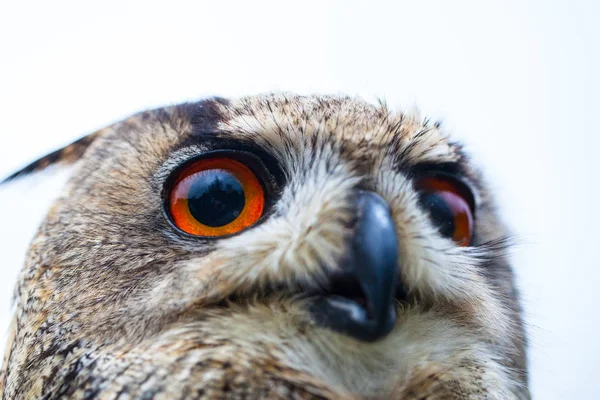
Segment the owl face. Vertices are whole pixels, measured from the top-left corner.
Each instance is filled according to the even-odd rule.
[[[70,180],[34,239],[18,287],[18,307],[3,376],[5,396],[65,396],[89,398],[127,394],[132,398],[223,398],[420,398],[424,396],[479,398],[484,392],[491,398],[527,397],[522,323],[511,269],[506,259],[507,235],[496,214],[490,194],[458,144],[450,141],[437,125],[350,98],[268,95],[234,100],[214,99],[145,112],[98,132],[53,156],[80,158]]]

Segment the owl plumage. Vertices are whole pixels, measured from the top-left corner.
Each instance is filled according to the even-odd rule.
[[[95,133],[27,167],[11,179],[61,161],[75,162],[73,174],[31,243],[16,291],[16,308],[0,382],[2,399],[85,399],[270,398],[369,399],[528,398],[524,330],[512,269],[507,258],[508,233],[495,210],[492,194],[463,151],[438,125],[353,98],[274,94],[232,100],[212,99],[144,112]],[[250,227],[223,237],[204,237],[183,232],[170,219],[167,199],[174,174],[192,160],[219,152],[243,153],[259,164],[267,200],[261,218]],[[384,278],[378,284],[393,289],[391,326],[362,334],[345,326],[349,314],[323,314],[321,303],[334,295],[351,298],[357,293],[336,292],[332,284],[365,244],[353,241],[364,218],[355,199],[365,193],[380,202],[394,231],[378,240],[368,259],[376,261],[393,237],[393,272],[397,283]],[[473,232],[469,247],[443,236],[419,198],[418,178],[437,175],[457,177],[473,196]],[[365,240],[373,233],[371,219],[363,224],[369,227]]]

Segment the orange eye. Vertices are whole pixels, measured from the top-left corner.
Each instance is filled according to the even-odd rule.
[[[210,158],[200,159],[183,168],[181,172],[177,175],[169,195],[169,214],[174,224],[183,231],[192,235],[213,237],[234,234],[254,224],[262,215],[265,202],[263,187],[254,173],[244,164],[234,159],[221,156]]]
[[[438,228],[441,234],[453,240],[461,246],[469,246],[471,242],[473,231],[473,215],[472,208],[473,204],[472,195],[468,189],[461,183],[449,177],[441,176],[428,176],[417,181],[417,187],[420,191],[420,202],[423,207],[428,210],[432,221]]]

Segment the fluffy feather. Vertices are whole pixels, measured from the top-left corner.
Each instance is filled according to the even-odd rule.
[[[74,173],[31,244],[18,287],[17,312],[0,386],[4,398],[155,398],[322,398],[326,399],[385,398],[528,398],[523,326],[512,270],[506,257],[508,234],[497,216],[490,192],[458,144],[452,142],[438,125],[351,98],[319,96],[305,97],[277,94],[230,100],[216,99],[145,112],[95,134],[88,142]],[[390,334],[376,343],[364,343],[317,326],[308,313],[304,293],[324,288],[340,261],[353,219],[351,197],[357,187],[369,187],[389,202],[398,233],[401,256],[400,274],[409,297],[398,305],[398,321]],[[216,240],[204,240],[179,234],[166,221],[163,212],[165,180],[178,165],[201,152],[231,146],[246,146],[268,154],[281,170],[285,183],[277,192],[271,215],[259,224],[235,236]],[[440,235],[418,202],[412,181],[415,168],[435,164],[456,166],[470,183],[477,201],[475,239],[471,247],[462,248]]]

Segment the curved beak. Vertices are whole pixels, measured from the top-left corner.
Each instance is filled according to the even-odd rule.
[[[385,337],[392,329],[396,321],[395,296],[398,278],[399,258],[397,234],[389,206],[380,195],[369,191],[359,191],[356,200],[357,217],[354,234],[349,244],[347,256],[340,265],[340,272],[333,276],[330,291],[316,301],[311,309],[313,316],[318,324],[363,341],[371,342]]]

